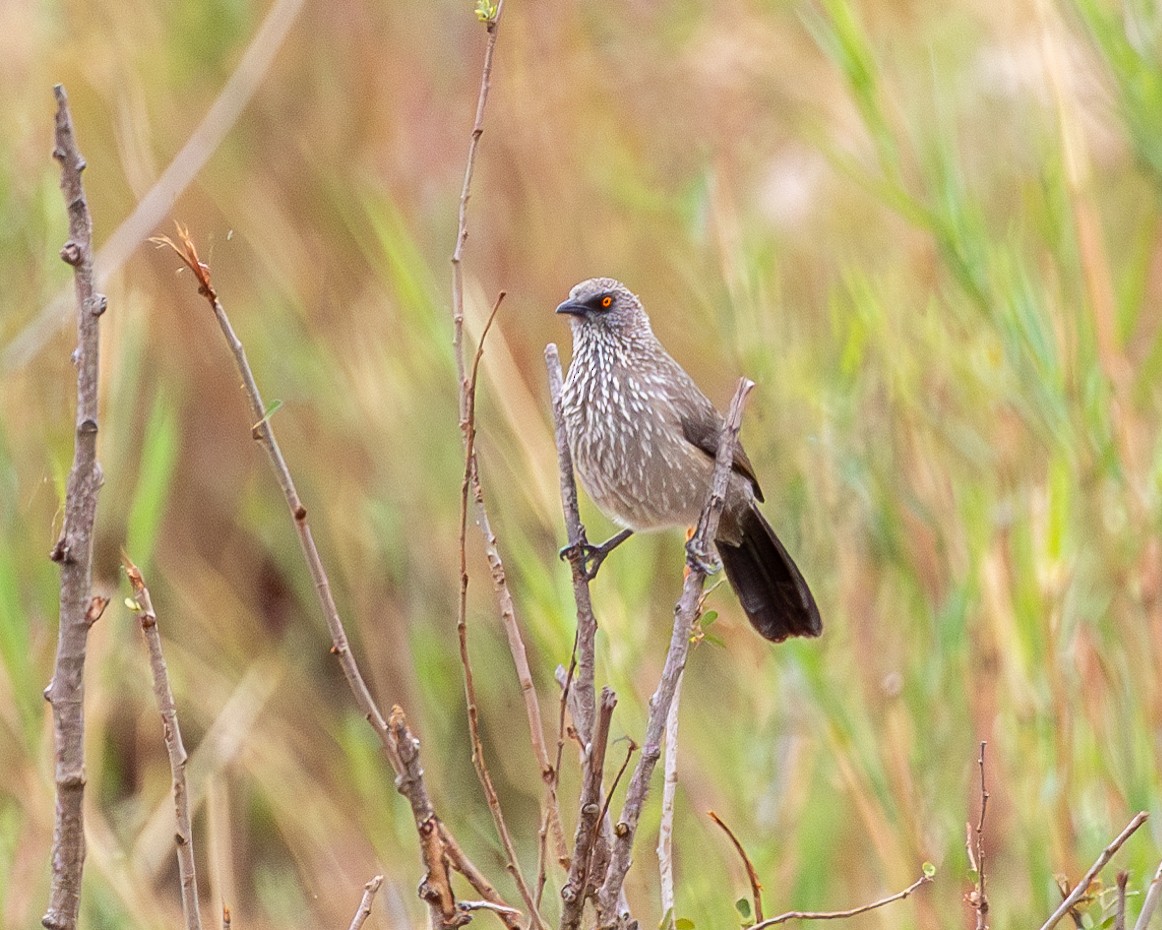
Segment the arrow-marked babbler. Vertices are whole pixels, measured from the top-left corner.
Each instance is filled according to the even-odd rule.
[[[640,300],[622,284],[612,278],[593,278],[577,284],[555,312],[570,315],[573,334],[573,355],[564,386],[563,409],[570,450],[583,487],[602,511],[625,529],[602,546],[588,546],[585,557],[591,575],[607,554],[634,532],[696,524],[709,492],[724,418],[656,338]],[[765,638],[777,643],[791,636],[818,636],[823,628],[818,608],[803,576],[756,505],[764,498],[742,444],[736,446],[723,510],[715,541],[725,572],[752,625]]]

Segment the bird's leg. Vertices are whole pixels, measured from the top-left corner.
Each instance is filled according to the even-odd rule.
[[[583,540],[574,545],[562,548],[559,552],[559,557],[570,562],[579,561],[580,571],[586,581],[593,581],[601,564],[610,552],[632,535],[633,531],[626,528],[600,545],[593,545]]]
[[[696,544],[695,528],[691,527],[687,529],[686,552],[686,565],[684,576],[693,570],[698,570],[707,575],[713,575],[721,569],[721,563],[711,552],[700,549]]]

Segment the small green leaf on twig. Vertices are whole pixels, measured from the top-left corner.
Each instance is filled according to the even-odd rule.
[[[708,627],[716,621],[719,615],[717,611],[713,610],[704,612],[701,619],[701,624],[704,628]]]
[[[751,906],[749,900],[745,898],[739,898],[735,903],[735,908],[744,920],[748,920],[751,916]]]
[[[925,877],[929,879],[933,878],[936,873],[936,866],[932,863],[927,861],[922,864],[922,871]]]
[[[270,403],[261,420],[254,424],[252,429],[256,429],[260,426],[268,421],[283,405],[282,401],[276,399]]]
[[[695,925],[692,919],[686,918],[677,918],[674,925],[676,930],[695,930]]]
[[[126,607],[130,610],[136,613],[140,613],[142,609],[138,601],[130,597],[126,597],[124,601]]]
[[[491,0],[476,0],[475,7],[475,15],[480,22],[490,25],[495,22],[498,11],[498,3]]]

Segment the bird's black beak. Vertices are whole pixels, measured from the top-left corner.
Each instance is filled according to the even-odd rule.
[[[558,305],[555,312],[558,314],[568,314],[576,316],[581,316],[587,314],[591,308],[580,302],[571,299],[565,301]]]

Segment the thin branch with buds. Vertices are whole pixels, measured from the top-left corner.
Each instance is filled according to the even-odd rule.
[[[67,484],[62,532],[50,555],[61,567],[59,636],[53,677],[43,694],[52,707],[55,759],[56,809],[51,861],[52,871],[49,905],[41,923],[49,930],[73,930],[77,924],[85,850],[83,803],[85,782],[84,757],[84,669],[89,629],[102,613],[109,600],[92,594],[93,529],[102,474],[97,458],[98,404],[99,319],[106,307],[106,297],[95,290],[92,249],[92,224],[81,176],[86,164],[78,148],[65,89],[57,84],[54,91],[57,102],[53,156],[60,164],[62,190],[68,214],[69,238],[61,250],[61,259],[74,268],[78,341],[74,358],[77,369],[77,397],[74,457]]]
[[[989,906],[986,890],[985,855],[983,840],[983,831],[988,803],[990,796],[986,788],[985,773],[985,757],[986,741],[981,741],[978,762],[980,778],[980,812],[974,835],[973,830],[969,827],[966,845],[971,867],[977,874],[974,890],[968,897],[969,904],[976,911],[976,930],[987,930]]]
[[[139,623],[145,638],[149,654],[154,691],[162,721],[164,739],[170,764],[176,823],[175,842],[183,911],[187,930],[201,930],[192,829],[185,773],[187,754],[183,742],[174,699],[163,654],[157,616],[152,604],[150,592],[138,567],[123,552],[122,561],[132,589]]]
[[[404,769],[385,718],[373,699],[351,650],[348,638],[331,590],[330,582],[310,528],[307,509],[299,496],[292,476],[271,425],[271,420],[244,349],[213,286],[209,265],[201,260],[187,229],[177,224],[177,242],[167,236],[155,237],[150,241],[171,249],[192,272],[199,285],[199,292],[208,302],[234,358],[253,417],[252,437],[263,446],[287,504],[332,640],[332,653],[337,657],[357,705],[374,730],[397,776],[404,775]]]
[[[633,844],[652,773],[661,754],[661,739],[672,700],[689,651],[691,634],[706,577],[703,560],[688,558],[689,572],[686,578],[682,594],[676,606],[671,641],[658,686],[650,700],[646,731],[641,754],[627,790],[622,812],[615,827],[609,867],[598,897],[599,921],[603,926],[625,921],[624,907],[618,914],[619,898],[630,864]],[[708,552],[719,523],[746,399],[755,383],[742,377],[734,396],[719,441],[710,494],[702,510],[697,529],[691,542],[692,552]]]
[[[1105,848],[1091,867],[1068,895],[1042,926],[1039,930],[1051,930],[1087,892],[1093,880],[1132,834],[1138,830],[1148,819],[1149,814],[1144,811],[1138,813],[1118,836]]]
[[[564,839],[556,797],[554,771],[550,762],[536,692],[496,536],[493,531],[486,506],[475,447],[475,396],[478,365],[491,316],[480,339],[470,375],[464,351],[464,319],[463,252],[468,237],[467,212],[479,143],[484,130],[484,116],[490,89],[495,48],[504,2],[500,0],[485,21],[488,34],[473,129],[471,133],[459,205],[457,235],[452,257],[452,303],[453,347],[459,383],[459,419],[465,453],[465,472],[461,495],[461,607],[457,625],[464,676],[475,767],[508,859],[507,867],[531,913],[534,927],[543,926],[534,897],[522,874],[483,755],[476,716],[476,704],[467,648],[464,610],[468,578],[465,559],[465,532],[469,490],[474,502],[477,522],[482,532],[493,585],[499,604],[502,623],[514,662],[528,722],[531,742],[546,789],[545,815],[560,854],[564,856]]]
[[[931,875],[925,873],[911,885],[902,891],[869,904],[843,911],[822,912],[794,911],[785,913],[753,925],[749,930],[761,930],[794,920],[814,921],[847,919],[907,898],[923,885],[932,881]]]
[[[479,515],[484,513],[484,501],[478,474],[475,447],[476,428],[475,423],[477,377],[486,337],[505,295],[503,290],[498,296],[482,332],[469,375],[462,381],[463,399],[463,415],[461,423],[464,434],[465,460],[460,497],[459,542],[459,560],[460,580],[457,619],[459,654],[463,673],[467,716],[472,747],[472,760],[498,833],[508,858],[507,869],[512,874],[522,898],[532,914],[534,925],[542,926],[535,900],[521,872],[515,849],[487,763],[480,733],[476,692],[467,637],[467,593],[469,580],[466,543],[469,491],[473,490]],[[502,614],[512,616],[512,603],[499,553],[495,548],[495,537],[489,528],[485,530],[490,553],[490,561],[494,566],[494,581],[502,592]],[[480,518],[482,526],[486,526],[487,514]]]

